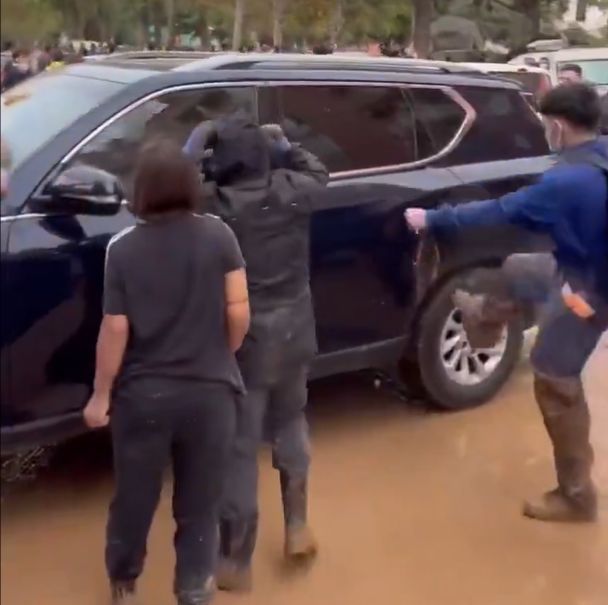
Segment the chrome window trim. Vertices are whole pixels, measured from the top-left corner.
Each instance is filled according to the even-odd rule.
[[[259,87],[260,82],[243,80],[238,82],[214,82],[172,86],[149,94],[135,101],[115,114],[100,125],[85,137],[65,155],[63,159],[59,162],[59,166],[65,165],[85,146],[94,138],[104,130],[123,117],[140,106],[163,95],[178,92],[185,92],[211,88],[243,88],[249,86],[255,89]],[[257,96],[255,99],[257,113]]]
[[[442,85],[412,84],[400,82],[384,82],[309,80],[275,81],[254,81],[245,80],[237,82],[222,82],[202,83],[173,86],[151,93],[135,101],[112,116],[92,131],[70,150],[59,163],[59,167],[64,166],[87,144],[100,133],[125,115],[147,102],[166,94],[210,88],[227,87],[235,88],[250,86],[256,88],[286,86],[311,86],[320,85],[324,86],[383,87],[397,87],[407,89],[417,88],[441,90],[464,110],[465,116],[461,126],[452,139],[444,148],[432,156],[412,162],[378,167],[335,172],[330,174],[331,179],[344,179],[356,177],[370,176],[398,171],[421,168],[438,160],[450,154],[466,135],[475,121],[477,116],[475,109],[455,90],[451,86]],[[2,223],[28,218],[35,219],[43,218],[50,215],[42,213],[27,213],[12,216],[0,217]]]

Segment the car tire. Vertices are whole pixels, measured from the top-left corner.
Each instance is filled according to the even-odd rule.
[[[519,319],[512,320],[505,329],[505,333],[499,345],[493,349],[480,350],[466,349],[466,338],[459,313],[452,301],[453,292],[463,283],[463,276],[457,276],[443,285],[431,300],[420,319],[414,356],[410,359],[403,359],[400,366],[401,379],[409,389],[439,407],[448,410],[456,410],[474,407],[491,399],[507,381],[519,360],[523,344],[524,321]],[[459,338],[465,342],[465,349],[461,352],[450,346],[456,342],[460,329],[464,335]]]

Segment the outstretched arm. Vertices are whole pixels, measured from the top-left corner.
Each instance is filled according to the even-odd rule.
[[[559,195],[559,184],[552,175],[546,175],[537,184],[526,187],[497,199],[471,202],[454,206],[448,205],[432,210],[414,208],[406,210],[406,218],[411,228],[417,231],[428,228],[436,232],[452,231],[465,227],[495,226],[506,224],[512,224],[539,231],[549,231],[556,219],[559,209],[557,199]]]

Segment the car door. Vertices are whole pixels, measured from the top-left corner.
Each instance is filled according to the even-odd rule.
[[[329,168],[332,178],[328,188],[319,195],[311,227],[311,281],[315,305],[320,351],[322,355],[340,354],[347,364],[333,369],[356,369],[357,365],[365,366],[369,361],[360,355],[371,347],[389,348],[402,343],[417,302],[417,257],[420,240],[404,226],[403,213],[408,205],[433,205],[444,190],[456,184],[456,179],[448,170],[433,167],[434,158],[441,153],[417,119],[407,86],[399,84],[345,83],[280,83],[270,89],[266,105],[275,108],[274,121],[280,122],[287,136],[317,155]],[[455,137],[466,118],[465,110],[457,106],[459,118],[447,141]],[[352,353],[351,362],[347,361],[347,352]],[[446,94],[437,88],[437,94],[442,97]]]
[[[10,342],[10,405],[3,405],[3,421],[18,425],[39,421],[55,423],[70,415],[77,416],[90,391],[94,372],[96,338],[100,321],[105,250],[109,238],[134,222],[125,201],[119,213],[111,217],[41,213],[24,212],[10,220],[7,249],[2,262],[9,270],[12,303],[3,315],[3,343]],[[138,147],[159,137],[171,138],[183,144],[191,131],[202,121],[241,111],[256,113],[256,93],[252,87],[191,85],[162,91],[152,98],[143,99],[121,112],[86,138],[56,167],[49,167],[49,181],[68,167],[83,164],[103,169],[121,178],[128,198],[131,188]],[[5,337],[4,326],[10,326],[10,334]],[[43,183],[33,195],[37,195],[45,187]]]

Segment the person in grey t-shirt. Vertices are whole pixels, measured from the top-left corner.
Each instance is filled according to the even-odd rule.
[[[236,401],[243,387],[234,353],[241,345],[249,325],[249,307],[244,262],[234,234],[223,222],[210,216],[197,216],[192,213],[201,196],[200,180],[194,166],[175,145],[161,141],[143,150],[136,171],[132,210],[140,221],[111,239],[107,249],[104,298],[104,316],[99,335],[94,393],[84,412],[85,421],[92,429],[110,424],[113,442],[116,488],[107,529],[106,563],[112,590],[112,605],[131,604],[136,582],[143,569],[148,532],[161,494],[164,467],[171,461],[174,475],[173,511],[177,528],[175,537],[176,563],[174,590],[179,605],[207,605],[214,594],[214,567],[217,548],[218,511],[225,468],[235,432]]]

